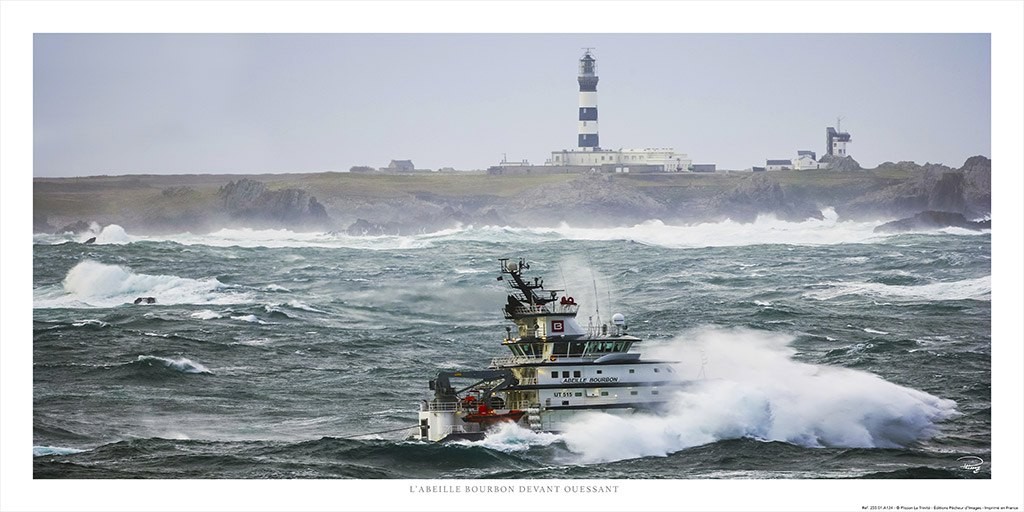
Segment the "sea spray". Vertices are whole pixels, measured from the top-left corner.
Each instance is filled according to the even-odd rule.
[[[34,308],[84,307],[110,307],[133,303],[137,297],[155,297],[157,305],[178,304],[226,304],[251,302],[250,294],[230,291],[215,278],[193,279],[169,275],[153,275],[137,273],[124,266],[106,264],[87,259],[78,263],[68,271],[63,281],[61,290],[41,289],[35,293]]]
[[[584,463],[606,462],[649,456],[665,456],[688,448],[724,440],[743,438],[784,442],[808,448],[829,447],[864,448],[903,448],[936,435],[939,423],[958,414],[954,402],[883,380],[872,373],[844,368],[810,364],[795,360],[790,336],[746,329],[700,328],[650,352],[649,358],[679,360],[678,371],[694,383],[671,396],[671,402],[663,414],[640,413],[619,415],[596,411],[583,413],[568,423],[560,434],[537,433],[511,424],[499,426],[475,444],[500,451],[520,451],[529,446],[547,446],[559,440]]]
[[[957,414],[955,402],[889,382],[873,374],[857,370],[804,363],[793,359],[796,351],[790,347],[791,336],[744,329],[701,328],[687,333],[669,344],[651,352],[648,357],[678,360],[680,373],[688,378],[707,375],[674,396],[665,415],[636,414],[631,416],[616,416],[604,413],[589,413],[570,423],[562,435],[567,447],[580,455],[586,463],[649,456],[662,456],[690,447],[726,439],[746,437],[769,441],[781,441],[805,447],[899,448],[936,435],[939,423]]]
[[[134,241],[133,237],[129,236],[121,226],[116,224],[111,224],[102,228],[95,236],[96,238],[95,243],[100,245],[111,244],[126,244]]]

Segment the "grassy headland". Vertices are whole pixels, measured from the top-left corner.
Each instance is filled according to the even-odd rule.
[[[959,169],[938,166],[920,166],[911,163],[885,164],[875,169],[848,171],[813,170],[797,171],[589,175],[571,174],[491,175],[483,173],[425,173],[421,174],[333,173],[234,175],[137,175],[34,179],[33,195],[36,230],[56,230],[75,222],[117,223],[134,232],[188,230],[198,232],[228,225],[275,226],[318,229],[345,229],[358,219],[383,231],[388,226],[435,228],[456,222],[524,224],[566,221],[587,224],[636,221],[650,218],[686,222],[732,218],[744,220],[763,212],[797,219],[830,205],[846,216],[900,216],[936,203],[960,204],[963,213],[987,214],[987,190],[978,183],[988,183],[990,161],[984,157]],[[244,211],[232,208],[239,198],[227,196],[226,186],[244,179],[259,186],[240,191],[250,206]],[[259,215],[259,209],[272,202],[277,210],[298,207],[294,216]],[[327,218],[303,217],[310,196],[324,208]],[[950,190],[934,190],[946,174],[960,176]],[[292,191],[290,196],[272,195]]]

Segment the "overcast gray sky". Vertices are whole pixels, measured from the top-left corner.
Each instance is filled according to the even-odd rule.
[[[601,147],[670,147],[689,154],[695,163],[717,163],[720,168],[744,169],[770,158],[792,158],[801,148],[823,153],[825,128],[842,116],[842,128],[853,135],[849,153],[867,168],[885,161],[939,162],[956,167],[973,154],[991,155],[990,35],[982,34],[278,34],[36,34],[34,41],[34,175],[39,177],[144,173],[238,173],[343,171],[354,165],[386,166],[391,159],[411,159],[420,168],[484,169],[503,158],[542,163],[551,151],[576,146],[577,93],[576,66],[583,47],[593,47],[598,61]]]

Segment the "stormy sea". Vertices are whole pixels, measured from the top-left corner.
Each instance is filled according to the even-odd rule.
[[[118,225],[95,226],[95,233],[33,236],[33,474],[35,478],[602,479],[991,478],[991,234],[958,229],[875,235],[876,222],[840,221],[828,210],[823,221],[785,222],[764,216],[749,224],[726,222],[674,227],[657,221],[610,229],[467,227],[428,234],[370,237],[274,230],[226,229],[212,233],[149,236],[127,232]],[[538,433],[506,424],[482,440],[437,444],[410,440],[420,401],[431,396],[426,383],[440,370],[481,369],[503,355],[505,290],[499,276],[499,258],[525,258],[549,288],[566,289],[580,304],[581,323],[607,321],[614,312],[623,314],[645,357],[678,360],[676,372],[693,381],[661,415],[609,416],[595,411],[560,433]]]

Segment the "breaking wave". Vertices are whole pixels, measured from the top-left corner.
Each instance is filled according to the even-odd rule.
[[[213,372],[203,365],[182,357],[176,359],[172,359],[149,355],[139,355],[135,363],[138,365],[152,367],[163,368],[177,372],[188,374],[213,374]]]
[[[864,295],[897,299],[938,301],[947,300],[969,300],[991,301],[991,276],[977,278],[951,282],[938,282],[920,285],[890,285],[881,283],[859,282],[846,282],[824,283],[828,288],[804,293],[805,297],[821,300],[827,300],[849,295]]]
[[[622,416],[600,412],[585,413],[567,424],[561,434],[540,434],[515,426],[502,427],[477,444],[494,449],[513,452],[524,446],[546,446],[558,439],[585,464],[652,456],[665,456],[688,448],[728,439],[749,438],[764,441],[780,441],[804,447],[902,448],[938,434],[938,423],[958,414],[955,402],[886,381],[871,373],[846,368],[809,364],[793,360],[795,350],[789,347],[792,337],[744,329],[702,328],[677,338],[673,343],[651,350],[651,357],[679,360],[679,373],[698,380],[675,395],[667,411],[661,415],[641,414]]]
[[[168,241],[188,245],[199,245],[215,247],[274,248],[292,247],[341,248],[376,250],[419,249],[450,241],[471,241],[505,243],[518,243],[559,240],[626,241],[669,248],[724,247],[768,244],[819,245],[850,243],[868,243],[886,239],[892,234],[874,234],[873,229],[885,221],[840,221],[833,208],[822,210],[823,219],[809,219],[799,222],[784,221],[770,214],[761,214],[754,222],[746,223],[729,220],[686,225],[673,225],[654,219],[630,226],[593,228],[574,227],[564,223],[556,227],[518,227],[483,225],[465,225],[426,234],[371,236],[355,236],[337,232],[297,232],[286,229],[223,229],[207,234],[182,233],[173,235],[129,235],[119,226],[113,224],[97,230],[98,234],[78,235],[80,243],[90,236],[97,236],[96,244],[120,244],[141,241]],[[34,243],[60,243],[69,241],[68,235],[40,235],[34,237]],[[977,235],[983,232],[949,229],[942,233],[961,235]]]
[[[33,446],[33,457],[38,457],[56,455],[70,455],[83,452],[88,450],[67,447],[47,446]]]
[[[77,307],[112,307],[125,304],[132,304],[137,297],[155,297],[157,305],[166,304],[229,304],[251,301],[247,294],[234,292],[214,278],[202,279],[193,279],[174,276],[139,274],[123,266],[103,264],[92,260],[84,260],[69,270],[61,287],[44,287],[34,291],[34,308]]]

